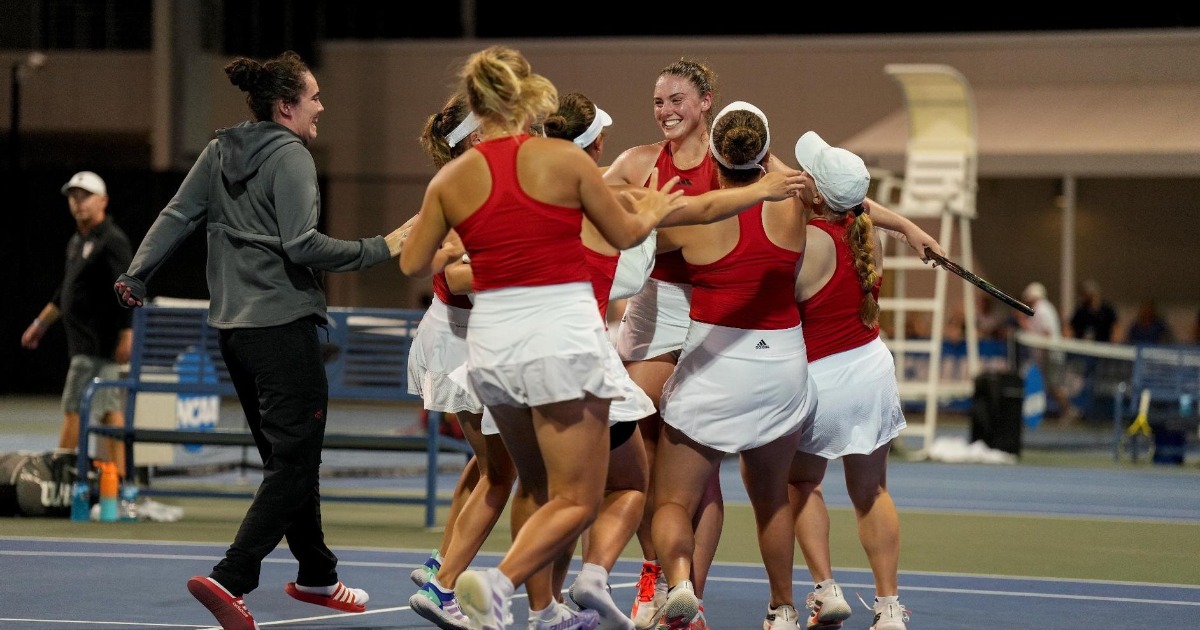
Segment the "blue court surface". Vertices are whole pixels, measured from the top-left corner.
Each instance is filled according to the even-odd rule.
[[[192,575],[205,574],[224,554],[225,544],[57,539],[6,536],[0,526],[0,629],[9,630],[160,628],[214,628],[212,616],[189,595],[184,583]],[[1079,518],[1098,523],[1200,523],[1200,493],[1194,473],[1157,467],[1114,470],[896,462],[890,463],[889,480],[901,512],[962,513],[1004,516],[1027,515],[1048,519]],[[928,571],[906,571],[902,556],[900,582],[903,603],[911,612],[910,630],[943,630],[975,628],[1200,628],[1200,559],[1195,560],[1196,577],[1179,584],[1116,581]],[[407,599],[415,590],[407,575],[426,558],[427,550],[336,548],[342,579],[371,593],[368,613],[347,614],[295,601],[283,593],[283,585],[295,578],[296,562],[283,547],[264,563],[260,587],[245,597],[261,628],[311,629],[434,628],[408,608]],[[704,601],[710,625],[720,630],[758,630],[767,606],[767,583],[760,562],[716,563],[711,570]],[[872,599],[872,578],[867,570],[837,567],[834,572],[856,610],[843,628],[866,630],[874,615],[855,598]],[[623,607],[632,603],[640,563],[627,558],[616,565],[611,581],[614,599]],[[736,460],[728,460],[721,469],[727,504],[745,503]],[[794,595],[800,611],[812,582],[797,551]],[[527,614],[524,592],[519,588],[513,606],[514,628],[525,628]],[[849,505],[843,487],[833,480],[825,491],[831,508]],[[493,566],[500,560],[497,554],[481,554],[474,566]],[[827,479],[841,481],[840,463],[831,464]],[[1054,558],[1040,558],[1039,562],[1053,566]]]
[[[901,602],[911,611],[910,630],[953,630],[983,628],[1088,629],[1097,628],[1200,628],[1200,556],[1191,561],[1195,573],[1189,577],[1186,556],[1200,549],[1200,472],[1190,452],[1188,465],[1097,468],[909,462],[895,457],[889,463],[889,487],[901,513],[902,540],[918,538],[904,523],[953,520],[954,515],[979,515],[1005,529],[1015,517],[1035,519],[1034,536],[1045,524],[1067,523],[1068,535],[1087,542],[1087,552],[1120,558],[1128,540],[1112,534],[1171,527],[1184,551],[1160,541],[1155,557],[1129,556],[1145,581],[1106,579],[1108,575],[1077,573],[1090,579],[1067,578],[1052,549],[1024,553],[1022,569],[1010,575],[984,574],[971,559],[973,550],[988,543],[971,532],[951,530],[966,557],[953,569],[927,563],[913,572],[920,549],[900,559]],[[227,543],[157,542],[35,537],[0,518],[0,630],[118,630],[138,628],[214,629],[214,618],[188,592],[184,583],[193,575],[206,574],[223,555]],[[407,575],[427,557],[428,549],[400,539],[387,548],[337,547],[341,577],[352,586],[366,589],[371,595],[367,613],[349,614],[299,602],[284,594],[283,585],[295,578],[296,562],[282,546],[264,562],[260,586],[245,598],[261,628],[304,629],[434,628],[408,608],[407,600],[416,590]],[[718,630],[759,630],[767,607],[768,587],[757,551],[712,565],[704,602],[709,624]],[[867,630],[873,613],[858,602],[856,593],[869,602],[874,591],[870,571],[840,566],[834,557],[835,574],[855,609],[846,630]],[[402,490],[423,488],[423,475],[407,477],[322,479],[323,489],[382,487]],[[622,608],[632,604],[640,561],[628,557],[617,564],[610,580],[614,598]],[[840,461],[829,465],[825,494],[830,507],[844,514],[848,504]],[[737,459],[723,462],[722,481],[727,506],[746,504]],[[798,550],[795,555],[794,596],[800,613],[812,583]],[[21,441],[20,431],[4,435],[9,448],[39,449],[56,438],[48,430]],[[457,479],[461,459],[449,458],[437,482],[444,497]],[[513,604],[514,628],[526,628],[525,592],[519,588]],[[223,474],[222,483],[255,487],[256,472]],[[728,523],[722,539],[753,545],[753,532],[731,530]],[[477,557],[476,568],[495,566],[500,556],[488,552]],[[1164,562],[1183,569],[1156,584]],[[44,426],[57,427],[56,407],[50,403]],[[327,453],[327,464],[338,463],[339,454]],[[1101,529],[1084,534],[1073,529],[1080,526]],[[1186,542],[1195,527],[1197,545]],[[1016,555],[1031,546],[1018,541]],[[353,510],[341,503],[326,510]]]
[[[221,557],[225,546],[176,543],[0,539],[0,560],[6,577],[0,587],[0,628],[7,630],[39,630],[80,628],[212,628],[212,616],[188,594],[184,583],[191,573],[203,573]],[[903,603],[913,612],[909,627],[937,630],[995,627],[1010,628],[1195,628],[1200,617],[1200,586],[1122,583],[999,576],[901,572]],[[338,549],[344,577],[372,594],[366,614],[342,613],[292,600],[281,587],[294,578],[295,562],[285,550],[278,550],[263,564],[262,586],[245,598],[260,627],[298,629],[433,628],[408,608],[407,599],[415,590],[406,575],[424,560],[426,552],[364,549]],[[714,564],[704,604],[712,627],[732,630],[760,628],[767,587],[761,567],[755,565]],[[838,570],[840,581],[856,609],[844,628],[869,628],[873,615],[852,596],[856,592],[871,598],[871,577],[866,571]],[[612,575],[613,596],[620,605],[632,601],[639,564],[621,561]],[[513,602],[514,627],[524,627],[527,611],[522,590]],[[801,604],[809,583],[806,571],[798,570],[796,595]],[[494,565],[497,556],[481,555],[478,566]]]

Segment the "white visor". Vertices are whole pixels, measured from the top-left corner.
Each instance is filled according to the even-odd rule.
[[[446,137],[448,145],[453,148],[478,128],[480,123],[474,112],[469,112],[467,116]]]
[[[733,170],[745,170],[762,169],[760,163],[770,148],[770,133],[768,120],[763,112],[752,104],[742,101],[734,101],[721,110],[714,119],[713,130],[721,118],[732,111],[743,110],[752,112],[763,121],[766,132],[766,141],[762,149],[749,163],[738,165],[729,164],[717,151],[713,140],[713,134],[710,130],[710,152],[721,165]]]
[[[612,124],[612,119],[605,111],[594,105],[595,113],[593,120],[587,129],[572,141],[581,148],[586,148],[592,144],[600,134],[603,128]]]

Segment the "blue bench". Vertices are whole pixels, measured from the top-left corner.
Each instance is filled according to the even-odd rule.
[[[127,470],[135,470],[134,443],[200,444],[251,447],[255,445],[249,430],[148,429],[135,426],[136,395],[140,393],[237,397],[218,348],[218,332],[207,324],[207,307],[149,305],[134,310],[132,354],[128,376],[117,380],[95,379],[86,389],[81,402],[78,477],[85,480],[92,466],[89,450],[89,435],[112,438],[124,442]],[[420,401],[407,391],[407,363],[409,350],[423,310],[330,308],[327,344],[331,351],[326,363],[330,400],[390,402]],[[445,452],[462,454],[469,459],[472,451],[465,441],[439,434],[443,414],[430,411],[427,426],[434,428],[423,435],[354,434],[331,432],[325,435],[324,449],[426,452],[427,467],[424,496],[387,496],[373,495],[329,496],[327,500],[412,503],[425,505],[425,527],[435,526],[437,506],[450,503],[437,495],[438,457]],[[126,418],[122,428],[90,424],[92,398],[101,388],[123,388],[126,392]],[[204,496],[252,496],[250,492],[187,490],[158,491],[147,486],[146,494]],[[179,370],[180,357],[208,357],[212,367],[190,375]],[[147,378],[154,374],[175,375],[173,379]]]
[[[1156,430],[1194,433],[1200,424],[1197,408],[1200,403],[1200,346],[1179,344],[1141,345],[1136,346],[1131,379],[1126,383],[1121,383],[1114,398],[1113,419],[1113,460],[1119,462],[1123,437],[1130,425],[1126,420],[1135,418],[1143,389],[1150,393],[1148,424]],[[1135,441],[1127,445],[1133,460],[1137,460],[1139,447]],[[1180,401],[1186,397],[1193,401],[1186,415],[1180,407]]]

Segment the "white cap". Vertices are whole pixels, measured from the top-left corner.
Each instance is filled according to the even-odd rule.
[[[862,159],[853,153],[841,148],[832,147],[815,132],[809,130],[798,139],[795,149],[796,158],[802,169],[811,175],[819,192],[832,210],[842,212],[849,210],[861,204],[866,197],[870,182],[870,175]]]
[[[1036,301],[1047,298],[1047,291],[1044,285],[1039,282],[1031,282],[1024,290],[1022,296],[1027,302],[1036,302]]]
[[[71,188],[77,188],[85,190],[91,193],[103,196],[107,196],[107,192],[105,182],[100,176],[93,172],[89,171],[81,171],[73,175],[69,181],[61,187],[61,191],[63,195],[68,195]]]

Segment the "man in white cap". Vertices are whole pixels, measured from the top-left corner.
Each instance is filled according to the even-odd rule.
[[[1062,350],[1035,349],[1030,350],[1027,357],[1027,364],[1022,366],[1022,374],[1026,372],[1030,365],[1037,365],[1043,376],[1047,393],[1058,403],[1060,424],[1068,425],[1073,423],[1083,415],[1071,402],[1065,383],[1065,355]],[[1062,323],[1058,309],[1049,299],[1046,287],[1041,282],[1032,282],[1022,291],[1022,299],[1035,311],[1032,316],[1018,315],[1018,322],[1022,330],[1029,334],[1044,337],[1056,342],[1062,339]]]
[[[67,245],[64,279],[52,297],[21,336],[22,347],[35,350],[49,327],[61,319],[64,325],[70,363],[61,401],[64,417],[58,447],[75,451],[78,445],[81,396],[93,378],[116,379],[119,375],[118,365],[129,361],[132,343],[131,313],[112,300],[111,287],[116,277],[128,267],[132,258],[132,248],[127,235],[105,214],[109,198],[104,180],[94,172],[81,170],[60,188],[78,228]],[[120,390],[106,388],[98,391],[93,400],[93,411],[104,414],[103,423],[116,426],[125,424]],[[103,445],[108,452],[106,458],[117,463],[118,470],[124,474],[124,451],[119,442],[104,440]]]

